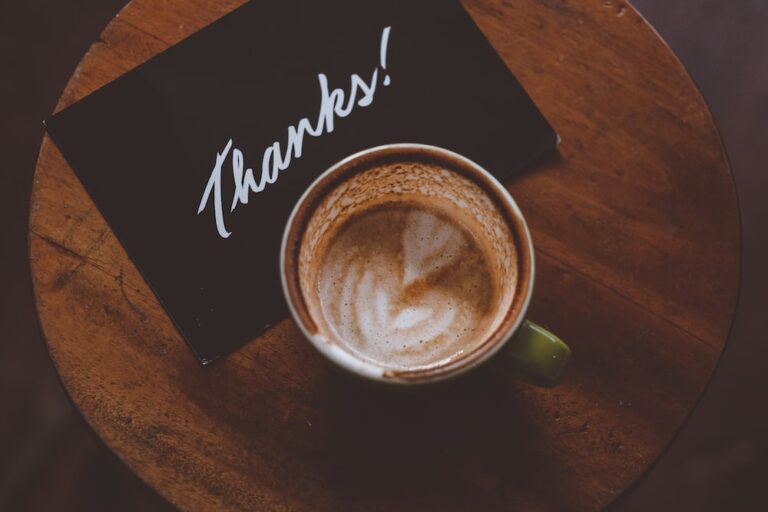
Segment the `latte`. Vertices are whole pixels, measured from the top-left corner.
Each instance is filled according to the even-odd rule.
[[[326,188],[324,196],[316,199],[299,247],[299,279],[306,307],[321,336],[356,357],[392,371],[413,371],[443,366],[477,351],[503,322],[515,296],[518,275],[516,239],[504,216],[481,185],[438,162],[405,160],[386,161],[354,173],[348,178]]]

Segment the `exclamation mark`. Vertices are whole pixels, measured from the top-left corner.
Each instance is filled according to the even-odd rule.
[[[391,26],[389,26],[384,28],[382,35],[380,51],[380,60],[381,68],[386,72],[387,64],[387,54],[388,44]],[[383,81],[383,85],[386,86],[390,85],[391,81],[389,74],[386,74]]]

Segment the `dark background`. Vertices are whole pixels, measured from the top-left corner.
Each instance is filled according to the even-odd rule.
[[[121,0],[0,0],[0,405],[0,510],[155,511],[171,507],[127,470],[91,432],[66,399],[49,360],[36,319],[27,258],[27,211],[33,171],[42,135],[41,120],[49,114],[79,59],[109,20],[125,2]],[[768,136],[768,0],[635,0],[634,4],[663,35],[688,68],[713,110],[731,159],[740,197],[743,228],[743,277],[740,302],[729,342],[719,368],[700,404],[668,451],[641,482],[611,506],[611,512],[658,510],[736,511],[763,510],[763,488],[768,482],[768,410],[766,372],[768,321],[768,233],[768,176],[763,167],[764,137]]]

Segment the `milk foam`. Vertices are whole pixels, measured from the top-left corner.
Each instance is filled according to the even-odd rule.
[[[447,216],[416,205],[389,205],[358,215],[341,228],[330,241],[321,264],[317,282],[323,316],[339,341],[359,356],[386,367],[411,368],[441,364],[473,349],[484,340],[494,315],[494,285],[485,256],[469,232]]]

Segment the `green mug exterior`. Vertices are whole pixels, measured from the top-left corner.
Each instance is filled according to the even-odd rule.
[[[504,348],[502,357],[506,356],[515,376],[531,384],[544,387],[552,387],[558,384],[567,367],[571,354],[569,347],[558,337],[546,329],[526,319],[515,332]]]

